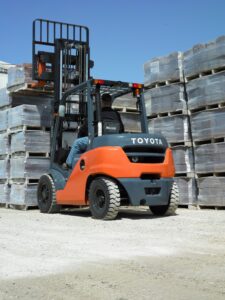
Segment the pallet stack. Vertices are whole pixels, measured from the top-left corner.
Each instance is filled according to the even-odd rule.
[[[210,43],[196,46],[184,53],[184,72],[187,92],[188,104],[191,116],[191,123],[195,160],[195,168],[197,180],[198,192],[198,206],[225,207],[225,120],[225,37],[223,36]]]
[[[24,208],[31,206],[37,206],[36,193],[38,180],[42,174],[48,171],[49,165],[50,139],[49,127],[50,129],[51,97],[45,94],[41,94],[37,91],[28,89],[29,75],[29,65],[25,65],[9,69],[8,76],[8,91],[5,90],[0,93],[0,163],[1,167],[0,176],[1,184],[1,193],[5,195],[0,195],[2,204],[9,206],[21,206]]]
[[[8,105],[7,107],[8,100],[7,87],[6,89],[8,76],[7,77],[8,67],[11,65],[1,62],[0,63],[0,205],[5,204],[8,202],[10,190],[10,187],[8,183],[9,171],[9,137],[7,132],[8,112]]]
[[[190,126],[190,122],[188,114],[187,103],[185,96],[185,89],[183,77],[182,60],[182,55],[180,52],[176,52],[169,55],[170,56],[156,58],[145,63],[144,67],[145,89],[145,99],[149,128],[149,132],[158,132],[164,135],[172,148],[175,162],[176,174],[176,181],[178,185],[180,193],[180,205],[187,205],[189,206],[196,205],[196,186],[194,176],[194,165],[193,150],[191,141]]]

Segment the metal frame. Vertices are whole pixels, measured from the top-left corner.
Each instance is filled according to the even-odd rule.
[[[97,124],[101,123],[101,94],[107,92],[113,95],[120,96],[130,93],[134,91],[134,89],[130,83],[117,81],[113,81],[105,80],[103,85],[96,84],[96,79],[91,79],[83,83],[70,89],[64,93],[60,101],[59,105],[65,106],[68,102],[67,100],[69,96],[77,94],[81,94],[87,104],[88,130],[88,136],[90,141],[90,145],[92,145],[95,135],[93,123],[94,110],[93,105],[93,95],[95,95],[97,114]],[[51,152],[51,162],[54,163],[57,144],[59,144],[57,140],[60,139],[61,130],[60,129],[63,119],[61,116],[57,116],[53,131],[52,143]],[[143,133],[148,133],[148,129],[146,113],[143,95],[143,89],[140,89],[140,94],[138,93],[137,97],[137,101],[141,118],[141,128]]]

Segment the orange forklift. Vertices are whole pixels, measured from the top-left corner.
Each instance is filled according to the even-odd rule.
[[[90,70],[94,64],[90,59],[89,36],[89,31],[87,27],[40,19],[33,21],[33,77],[41,87],[54,86],[54,100],[52,104],[51,133],[51,162],[49,171],[40,178],[37,191],[38,205],[41,213],[58,213],[63,207],[89,207],[93,218],[107,220],[116,219],[120,206],[148,206],[154,215],[171,215],[175,213],[179,200],[178,188],[173,178],[175,173],[174,163],[172,153],[165,138],[160,134],[149,132],[147,121],[142,84],[106,80],[94,79],[90,76]],[[125,130],[121,133],[116,122],[112,120],[103,120],[101,112],[101,96],[106,93],[110,94],[113,100],[131,93],[135,98],[141,130],[135,133]],[[73,168],[67,170],[63,167],[73,142],[77,138],[78,130],[85,121],[88,129],[88,146],[86,151],[75,156]]]

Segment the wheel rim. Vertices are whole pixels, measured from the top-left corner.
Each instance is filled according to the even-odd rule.
[[[94,207],[97,209],[104,209],[104,208],[106,204],[106,200],[104,192],[102,190],[98,189],[99,190],[96,190],[94,203]]]
[[[48,186],[46,185],[42,185],[40,193],[41,195],[41,199],[43,203],[47,203],[49,201],[50,195],[50,191]]]

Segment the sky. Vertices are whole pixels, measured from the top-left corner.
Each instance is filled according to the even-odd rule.
[[[96,78],[134,82],[144,82],[144,71],[143,66],[146,61],[158,56],[164,56],[176,51],[184,51],[190,49],[193,45],[210,41],[221,35],[225,35],[225,0],[190,0],[186,1],[170,0],[82,0],[28,0],[0,0],[0,61],[18,64],[31,61],[32,47],[32,21],[37,18],[53,20],[82,25],[89,27],[90,37],[91,59],[94,60],[95,65],[91,72],[92,76]]]

